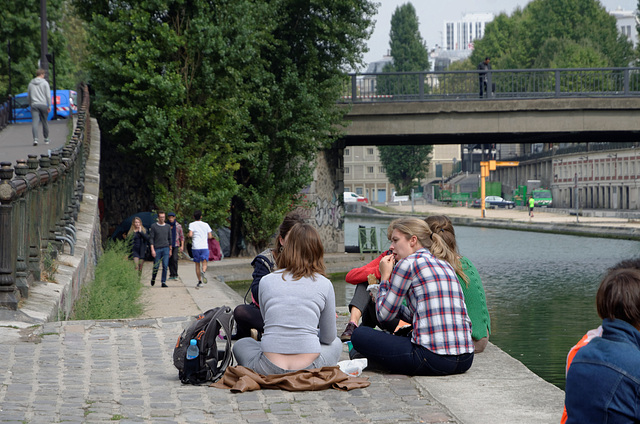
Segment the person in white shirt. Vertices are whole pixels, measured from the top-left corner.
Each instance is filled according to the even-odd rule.
[[[205,222],[201,221],[202,213],[199,209],[194,212],[194,217],[195,221],[190,223],[188,236],[192,239],[192,255],[195,266],[198,282],[196,287],[201,287],[203,282],[207,284],[207,280],[205,274],[207,267],[209,255],[208,243],[208,239],[213,238],[211,227]]]

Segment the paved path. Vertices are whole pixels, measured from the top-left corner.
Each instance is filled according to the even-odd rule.
[[[67,124],[68,120],[60,120],[56,121],[49,121],[50,139],[50,145],[44,145],[44,138],[42,135],[42,126],[39,127],[39,146],[33,146],[33,140],[31,127],[31,123],[23,123],[11,124],[0,132],[0,161],[5,162],[9,162],[15,166],[17,159],[27,159],[29,154],[35,154],[39,156],[42,154],[46,154],[51,150],[60,149],[65,145],[69,131]]]
[[[209,283],[197,290],[194,266],[183,260],[179,267],[180,280],[168,282],[169,287],[149,286],[150,264],[145,264],[142,280],[146,310],[140,319],[98,321],[54,322],[19,329],[4,327],[0,328],[0,407],[0,422],[43,423],[61,422],[222,423],[475,423],[557,423],[562,409],[563,392],[542,380],[517,361],[491,344],[485,352],[477,356],[470,371],[463,375],[438,378],[391,375],[365,370],[372,384],[368,388],[346,392],[332,390],[294,393],[276,390],[268,390],[239,394],[208,387],[183,386],[170,360],[175,342],[191,315],[215,306],[240,304],[242,298],[221,281],[223,275],[230,276],[249,265],[250,258],[234,258],[212,263],[208,271]],[[332,254],[326,258],[331,269],[365,262],[359,255]],[[339,308],[338,334],[347,323],[346,308]],[[346,346],[341,359],[348,359]]]

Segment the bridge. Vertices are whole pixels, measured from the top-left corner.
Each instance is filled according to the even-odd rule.
[[[393,73],[386,74],[350,74],[341,102],[350,108],[345,117],[350,121],[344,139],[347,145],[503,143],[636,141],[640,130],[640,68],[601,68],[589,69],[498,70],[486,74],[486,85],[491,88],[483,98],[479,96],[479,83],[483,77],[479,71]]]

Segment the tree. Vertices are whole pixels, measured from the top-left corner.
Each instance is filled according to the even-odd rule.
[[[430,71],[430,66],[427,47],[419,32],[419,23],[414,6],[410,2],[397,7],[391,19],[390,46],[393,62],[385,65],[383,72],[397,72]],[[429,163],[429,156],[432,150],[432,146],[426,145],[416,145],[412,146],[379,146],[380,160],[385,168],[388,179],[395,187],[399,194],[409,194],[415,179],[424,178],[426,169]],[[377,86],[379,94],[408,95],[417,95],[419,88],[418,74],[404,77],[378,75],[377,80]]]
[[[522,10],[518,9],[510,18],[502,14],[488,24],[483,38],[474,43],[475,48],[467,64],[468,68],[480,62],[485,56],[491,56],[494,68],[509,69],[526,69],[541,65],[571,67],[605,66],[620,67],[627,67],[633,57],[631,45],[625,37],[618,33],[615,20],[597,0],[534,0]],[[552,50],[551,46],[560,47]]]
[[[405,72],[430,71],[430,64],[427,46],[419,31],[419,21],[414,7],[410,2],[396,8],[391,19],[390,42],[390,51],[393,61],[385,65],[383,72]],[[417,95],[419,88],[418,75],[400,76],[378,76],[377,81],[377,89],[379,94],[408,95]]]
[[[375,7],[367,0],[313,0],[305,2],[294,0],[213,0],[144,0],[132,5],[125,1],[95,0],[74,0],[90,23],[91,79],[96,91],[94,104],[105,127],[117,138],[122,149],[135,157],[148,168],[146,183],[154,188],[155,204],[188,215],[196,208],[201,208],[210,224],[221,225],[231,218],[233,254],[243,242],[257,250],[265,246],[288,211],[295,206],[299,192],[311,182],[316,152],[336,139],[343,114],[336,102],[342,82],[342,70],[360,63]]]
[[[415,186],[414,180],[418,179],[423,179],[430,162],[430,155],[433,149],[433,145],[420,145],[390,146],[378,146],[381,163],[385,167],[387,176],[390,182],[396,187],[396,191],[401,195],[405,195],[411,193],[411,188]]]
[[[29,81],[34,78],[40,57],[41,36],[40,31],[40,2],[36,0],[15,1],[11,0],[0,0],[0,54],[0,98],[4,99],[9,94],[9,69],[8,42],[11,46],[11,82],[13,95],[26,91]],[[78,81],[74,77],[75,67],[70,59],[67,47],[68,35],[65,30],[68,16],[64,13],[68,10],[68,2],[64,0],[47,0],[48,52],[54,52],[56,59],[56,80],[58,88],[74,89]]]

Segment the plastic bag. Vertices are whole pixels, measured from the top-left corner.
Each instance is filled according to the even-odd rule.
[[[358,359],[341,361],[337,364],[342,372],[350,376],[357,377],[361,375],[363,371],[366,367],[368,363],[366,358],[360,358]]]

